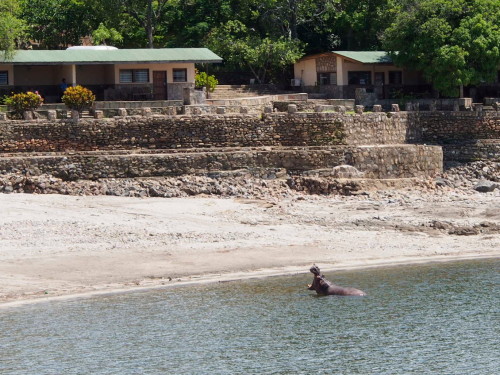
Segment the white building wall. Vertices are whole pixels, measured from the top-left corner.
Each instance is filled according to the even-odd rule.
[[[303,60],[298,62],[294,64],[294,75],[295,79],[301,79],[302,85],[307,86],[312,86],[316,85],[317,81],[316,64],[316,59],[309,59]]]

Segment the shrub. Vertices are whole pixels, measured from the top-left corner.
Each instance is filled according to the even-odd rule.
[[[29,92],[13,94],[4,99],[5,104],[9,107],[9,110],[13,111],[17,114],[21,115],[24,111],[35,110],[40,107],[43,103],[43,98],[36,92],[27,91]]]
[[[62,97],[62,100],[67,107],[73,110],[80,112],[85,109],[89,109],[92,105],[95,100],[95,96],[92,91],[79,85],[75,87],[68,87],[65,91]]]
[[[214,75],[209,75],[205,72],[200,72],[196,71],[195,80],[195,87],[197,88],[201,88],[205,87],[206,88],[208,92],[213,92],[218,84],[218,80],[216,79]]]

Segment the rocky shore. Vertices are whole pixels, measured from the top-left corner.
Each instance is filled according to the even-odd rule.
[[[433,193],[441,195],[451,192],[470,194],[475,191],[486,192],[500,191],[500,163],[491,161],[479,161],[467,164],[456,164],[448,166],[444,173],[433,178],[421,179],[377,180],[364,179],[356,175],[356,171],[348,173],[346,178],[340,178],[330,171],[313,171],[300,175],[289,175],[285,169],[259,171],[243,170],[195,176],[189,175],[179,177],[133,178],[65,181],[50,175],[31,176],[18,173],[0,175],[0,193],[23,193],[77,195],[104,195],[128,197],[185,197],[201,195],[206,196],[277,199],[307,194],[336,195],[384,194],[382,190],[394,190],[411,188],[425,194]]]
[[[325,270],[429,261],[500,256],[500,162],[476,162],[471,164],[450,166],[444,173],[431,179],[365,180],[349,168],[333,171],[313,171],[300,175],[289,175],[283,170],[252,171],[244,170],[207,176],[185,176],[176,178],[110,179],[91,181],[65,181],[49,176],[29,176],[14,174],[0,176],[0,250],[0,303],[44,299],[52,297],[166,286],[192,282],[233,280],[245,277],[266,276],[306,271],[313,262]]]

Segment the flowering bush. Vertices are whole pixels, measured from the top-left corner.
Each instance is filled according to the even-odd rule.
[[[4,103],[8,105],[9,109],[17,114],[22,114],[24,111],[35,110],[40,107],[43,103],[43,98],[36,92],[32,92],[31,91],[24,93],[13,94],[10,96],[5,98]]]
[[[68,87],[65,91],[62,97],[62,100],[67,107],[73,110],[76,110],[80,112],[85,109],[90,108],[95,100],[95,96],[92,91],[79,85],[75,87]]]

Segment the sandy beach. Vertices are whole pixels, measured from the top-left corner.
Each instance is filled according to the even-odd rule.
[[[388,192],[350,197],[311,195],[263,199],[198,197],[188,198],[130,198],[126,197],[0,194],[0,306],[72,296],[161,287],[196,282],[219,281],[305,272],[314,262],[324,270],[393,265],[418,262],[500,256],[500,198],[498,189],[492,193],[416,193],[409,191]]]

